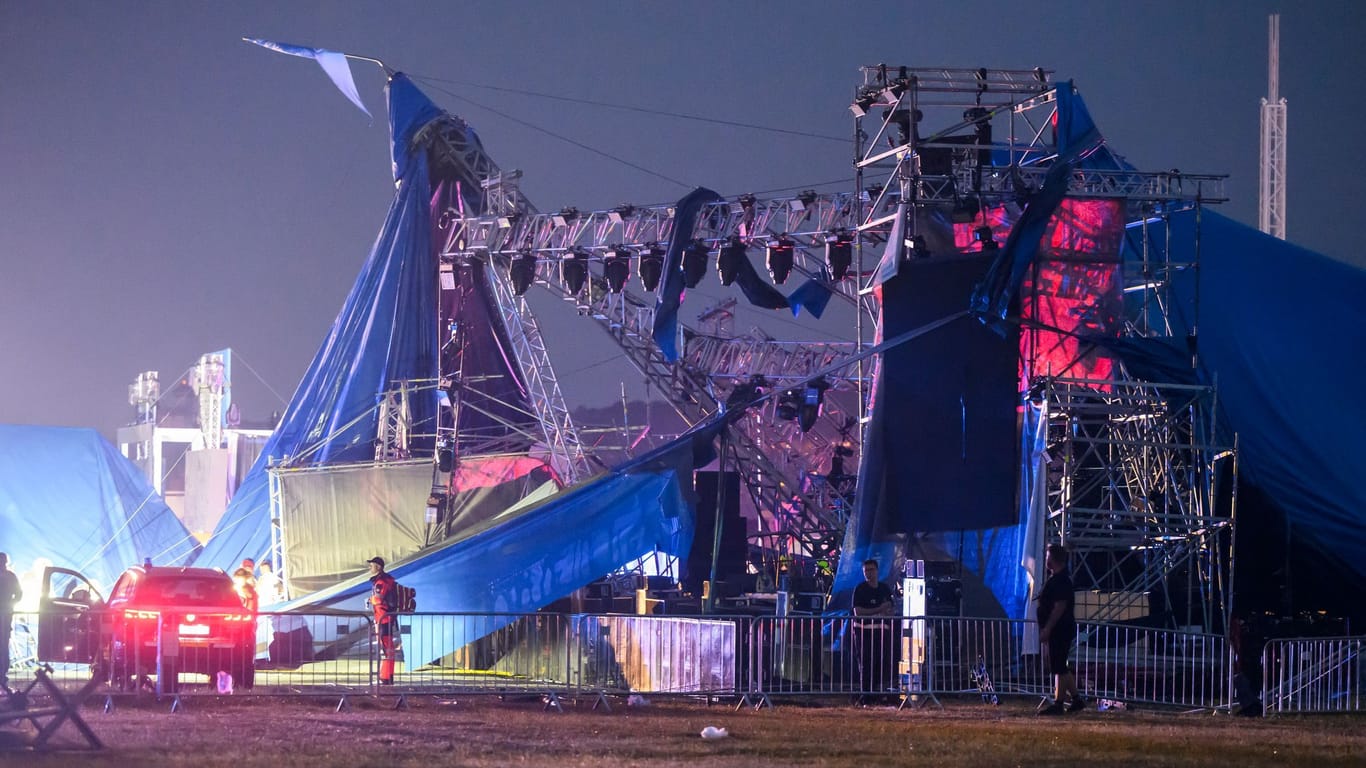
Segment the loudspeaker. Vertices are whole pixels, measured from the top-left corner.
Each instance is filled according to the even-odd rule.
[[[688,557],[682,564],[684,587],[693,594],[700,594],[702,582],[710,578],[711,564],[716,521],[718,472],[695,472],[694,481],[699,500],[696,508],[694,541]],[[744,520],[740,513],[740,479],[738,473],[726,471],[722,485],[722,531],[717,562],[717,580],[734,579],[746,574],[747,532]]]

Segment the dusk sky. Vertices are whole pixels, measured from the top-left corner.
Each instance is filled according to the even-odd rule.
[[[1288,232],[1294,243],[1366,267],[1353,233],[1366,196],[1366,153],[1355,132],[1366,123],[1366,100],[1346,88],[1366,71],[1366,5],[1356,0],[1177,2],[736,2],[82,2],[0,0],[0,422],[96,427],[107,436],[132,417],[126,388],[141,370],[160,370],[164,389],[205,351],[234,349],[234,398],[253,420],[282,409],[324,337],[373,242],[393,194],[381,70],[354,62],[355,81],[374,121],[347,102],[315,64],[241,42],[247,36],[377,57],[411,76],[440,106],[469,120],[500,167],[523,170],[523,192],[542,210],[669,202],[702,184],[726,195],[852,190],[849,100],[864,64],[1054,70],[1056,79],[1073,78],[1109,145],[1142,170],[1230,174],[1223,214],[1257,225],[1258,114],[1267,86],[1267,16],[1281,12],[1281,93],[1288,101]],[[606,404],[619,397],[620,381],[638,378],[589,320],[548,321],[547,337],[570,404]],[[773,314],[766,326],[793,337],[853,339],[853,325],[837,317],[807,332]],[[664,116],[661,111],[816,134],[802,136]],[[736,330],[762,322],[759,311],[743,310]],[[681,317],[694,318],[706,296],[690,296]],[[711,295],[727,295],[710,277]]]

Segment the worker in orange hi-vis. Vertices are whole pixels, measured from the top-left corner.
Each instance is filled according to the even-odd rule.
[[[398,606],[397,583],[394,578],[385,571],[385,560],[380,557],[374,557],[367,561],[370,566],[372,590],[367,602],[373,611],[376,632],[379,639],[381,654],[379,681],[380,685],[393,685],[394,679],[396,644],[399,626],[397,612]]]

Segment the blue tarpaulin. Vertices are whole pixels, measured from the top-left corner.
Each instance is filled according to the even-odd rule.
[[[1267,235],[1211,211],[1187,210],[1147,222],[1149,260],[1194,263],[1198,254],[1199,269],[1186,269],[1173,278],[1173,300],[1168,315],[1176,343],[1118,351],[1127,362],[1132,358],[1157,372],[1189,370],[1191,355],[1185,336],[1195,331],[1199,380],[1217,386],[1220,430],[1237,434],[1239,484],[1254,487],[1277,507],[1290,528],[1292,544],[1310,548],[1317,570],[1332,569],[1336,588],[1366,593],[1366,453],[1358,446],[1366,420],[1366,400],[1362,399],[1366,343],[1366,271]],[[1127,259],[1141,260],[1141,224],[1130,225]],[[1260,571],[1279,570],[1280,562],[1262,562],[1255,567]]]
[[[197,543],[139,470],[94,430],[43,426],[0,425],[0,550],[9,554],[12,569],[19,573],[30,568],[36,558],[45,558],[55,565],[82,572],[100,587],[108,588],[125,568],[150,558],[158,565],[186,564],[197,551]]]
[[[331,331],[316,354],[278,426],[226,510],[197,564],[230,569],[244,557],[260,558],[270,547],[269,463],[287,461],[295,465],[321,465],[373,460],[379,425],[378,400],[400,382],[426,382],[428,386],[409,394],[413,431],[420,446],[431,452],[438,402],[435,384],[438,375],[437,298],[430,218],[430,191],[426,150],[406,144],[424,123],[442,115],[402,74],[395,75],[389,85],[394,151],[398,188],[382,230]]]

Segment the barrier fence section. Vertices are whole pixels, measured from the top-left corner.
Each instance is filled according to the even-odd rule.
[[[1051,695],[1054,679],[1039,652],[1035,623],[1008,619],[858,617],[762,617],[753,620],[747,645],[746,693],[768,695],[845,695],[886,699],[900,695],[981,694],[986,701],[1009,695],[1041,697]],[[1221,636],[1109,624],[1081,623],[1071,659],[1080,689],[1086,698],[1196,708],[1226,708],[1230,702],[1226,643]]]
[[[1273,639],[1266,642],[1262,656],[1263,679],[1261,697],[1263,715],[1363,711],[1366,671],[1362,664],[1362,652],[1366,637]]]
[[[998,696],[1046,696],[1053,681],[1038,652],[1036,625],[1022,620],[930,617],[708,616],[642,616],[618,614],[418,614],[399,616],[393,692],[442,693],[759,696],[843,695],[891,703],[898,698],[968,693],[996,702]],[[228,642],[229,627],[211,615],[142,615],[111,617],[96,610],[74,618],[16,614],[11,641],[11,687],[31,681],[39,664],[38,625],[55,637],[77,637],[66,651],[74,659],[100,659],[112,689],[185,695],[233,693],[342,695],[378,691],[382,649],[368,612],[260,613],[239,628],[247,639]],[[1188,707],[1229,706],[1227,643],[1219,636],[1107,624],[1081,623],[1072,660],[1082,693],[1089,698]],[[1265,700],[1274,711],[1361,707],[1360,637],[1335,640],[1275,641],[1267,646]],[[73,681],[90,677],[86,663],[55,664],[54,678]]]
[[[1222,709],[1232,707],[1227,639],[1219,635],[1112,624],[1083,622],[1079,625],[1074,660],[1079,688],[1085,696],[1105,700],[1194,708]]]

